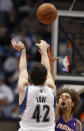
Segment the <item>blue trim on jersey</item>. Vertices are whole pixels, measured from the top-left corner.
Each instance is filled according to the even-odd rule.
[[[26,107],[26,105],[28,94],[28,88],[27,86],[24,99],[21,105],[20,104],[19,112],[20,116],[22,114]]]
[[[54,98],[54,110],[56,110],[56,97],[53,91],[52,91]]]

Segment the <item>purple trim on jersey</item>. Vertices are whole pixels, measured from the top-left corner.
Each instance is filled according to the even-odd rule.
[[[55,131],[76,131],[76,120],[73,116],[72,118],[69,122],[65,122],[61,116],[60,117],[59,119],[56,123]]]

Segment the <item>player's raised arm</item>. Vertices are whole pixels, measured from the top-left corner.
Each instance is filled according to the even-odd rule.
[[[56,87],[54,83],[54,81],[51,74],[51,70],[49,60],[47,52],[47,50],[49,46],[45,41],[41,40],[40,44],[36,44],[36,45],[39,49],[39,51],[41,55],[41,62],[47,69],[48,75],[47,76],[46,85],[48,85],[54,92],[56,95]]]
[[[16,48],[16,50],[21,52],[21,55],[19,65],[19,78],[18,83],[19,97],[19,102],[20,104],[22,100],[23,100],[25,92],[25,90],[28,84],[28,78],[27,65],[26,54],[26,50],[24,45],[20,40],[17,44],[15,40],[11,40],[12,45],[15,50]]]
[[[48,47],[48,55],[50,64],[51,72],[53,79],[55,82],[54,69],[54,62],[57,60],[59,60],[59,57],[53,57],[54,49],[53,47],[50,52],[50,47]]]

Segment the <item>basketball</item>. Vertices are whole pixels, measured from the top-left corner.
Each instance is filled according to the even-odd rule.
[[[37,8],[36,15],[39,21],[44,24],[52,24],[50,23],[54,22],[55,18],[56,20],[57,14],[57,10],[55,6],[53,4],[49,3],[46,3],[42,4]]]

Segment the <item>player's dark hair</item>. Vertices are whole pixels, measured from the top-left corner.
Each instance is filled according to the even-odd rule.
[[[71,97],[72,100],[74,104],[74,107],[72,107],[72,112],[70,113],[75,114],[79,111],[81,104],[80,96],[79,96],[78,92],[77,92],[73,89],[64,88],[60,88],[57,92],[56,96],[57,102],[58,104],[59,99],[61,94],[66,93],[68,93]]]
[[[32,84],[37,85],[41,85],[45,83],[46,78],[47,74],[47,70],[45,66],[41,64],[38,63],[38,64],[33,65],[30,70],[29,75],[30,73],[30,80]]]

